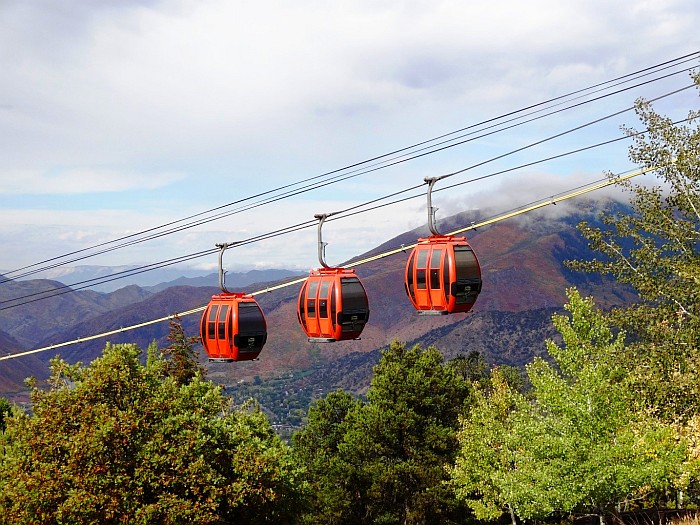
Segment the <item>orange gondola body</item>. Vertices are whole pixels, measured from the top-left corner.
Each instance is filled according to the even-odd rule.
[[[210,361],[219,361],[224,362],[252,360],[257,359],[267,339],[267,328],[265,318],[258,304],[252,296],[242,293],[225,293],[213,295],[202,316],[200,326],[200,332],[202,343]]]
[[[322,268],[311,271],[300,291],[298,298],[298,319],[310,342],[332,342],[359,338],[369,318],[369,309],[366,291],[354,270],[342,268]]]
[[[442,315],[454,313],[467,312],[472,308],[481,290],[482,284],[480,267],[476,256],[464,237],[457,237],[449,235],[434,235],[427,238],[421,238],[409,256],[405,271],[405,288],[408,296],[418,313],[424,315]]]

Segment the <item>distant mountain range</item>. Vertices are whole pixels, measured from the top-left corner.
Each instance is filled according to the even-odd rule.
[[[556,336],[550,321],[552,313],[563,307],[566,287],[577,285],[584,294],[593,295],[602,307],[633,301],[633,294],[594,275],[574,274],[564,267],[563,260],[592,257],[574,226],[582,219],[595,221],[598,204],[580,204],[572,216],[549,220],[545,214],[522,223],[512,219],[469,234],[469,240],[481,262],[484,288],[471,313],[446,316],[417,317],[404,292],[403,273],[407,254],[399,254],[356,267],[370,298],[370,319],[360,340],[327,344],[308,343],[296,319],[298,284],[256,297],[268,321],[268,341],[257,362],[229,364],[206,363],[210,378],[227,385],[247,384],[267,378],[285,378],[287,389],[307,390],[311,397],[338,387],[359,393],[365,391],[380,349],[397,340],[436,345],[448,359],[477,349],[490,364],[522,365],[545,351],[544,339]],[[211,295],[217,292],[215,275],[197,277],[185,277],[145,289],[133,285],[107,294],[84,290],[0,311],[0,354],[62,342],[126,326],[205,305]],[[0,393],[17,391],[27,373],[46,376],[46,360],[57,353],[72,362],[88,362],[101,354],[105,341],[99,339],[16,360],[0,361]],[[110,342],[135,342],[145,349],[152,340],[167,346],[168,323],[161,323],[109,337]],[[11,304],[11,297],[25,296],[60,286],[56,281],[35,280],[0,284],[0,309]],[[236,283],[234,274],[227,274],[227,282],[246,291],[260,289],[262,281],[289,279],[295,272],[281,270],[271,274],[249,272],[247,279]],[[402,234],[363,256],[414,243],[428,231],[416,230]],[[199,314],[181,318],[188,335],[198,335]],[[468,223],[464,216],[455,216],[440,223],[445,232]]]
[[[130,273],[141,268],[137,266],[115,266],[79,265],[77,266],[62,266],[41,271],[18,280],[26,281],[31,280],[49,280],[58,281],[66,285],[72,285],[76,283],[87,283],[92,291],[107,293],[112,292],[129,285],[136,285],[151,292],[157,292],[171,286],[181,285],[198,286],[218,286],[218,274],[202,270],[173,267],[160,268],[139,273]],[[257,282],[266,282],[284,278],[295,273],[290,270],[268,269],[270,270],[253,270],[245,272],[226,272],[226,283],[234,287],[239,286],[245,286]]]
[[[263,283],[281,280],[287,278],[300,275],[298,271],[274,269],[266,270],[253,270],[246,272],[226,272],[225,277],[225,284],[228,289],[237,289],[246,287],[256,283]],[[148,286],[145,290],[155,293],[166,289],[173,286],[218,287],[218,273],[212,273],[203,276],[195,277],[182,277],[166,282],[162,282],[154,286]]]

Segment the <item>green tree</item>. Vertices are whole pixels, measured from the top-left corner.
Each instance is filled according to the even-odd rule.
[[[472,382],[476,381],[479,382],[488,379],[489,375],[489,371],[488,366],[482,354],[477,351],[472,351],[465,355],[459,355],[448,362],[448,365],[451,367],[466,380]]]
[[[452,483],[457,497],[465,502],[473,511],[475,516],[480,520],[493,521],[501,517],[506,510],[510,514],[511,522],[515,525],[515,515],[513,509],[514,495],[503,490],[503,479],[515,468],[514,459],[515,444],[512,438],[512,413],[524,404],[525,400],[510,384],[501,367],[492,371],[490,385],[475,389],[474,402],[468,413],[460,419],[461,424],[458,438],[460,450],[450,471]]]
[[[0,467],[0,523],[232,523],[276,523],[292,521],[302,490],[288,447],[277,438],[263,414],[253,407],[235,411],[217,386],[196,376],[184,385],[167,375],[167,364],[152,347],[145,367],[139,360],[140,350],[133,345],[107,345],[102,356],[87,366],[71,365],[55,357],[51,363],[50,390],[32,389],[33,413],[12,416],[7,420],[6,447]]]
[[[170,343],[162,352],[166,360],[166,372],[179,384],[186,384],[199,374],[203,377],[206,375],[206,371],[199,363],[197,359],[197,354],[194,349],[194,345],[199,342],[199,337],[193,336],[186,336],[179,317],[177,315],[169,322],[170,330],[168,336]]]
[[[700,365],[698,349],[698,336],[700,325],[700,254],[697,249],[700,238],[700,130],[698,123],[699,111],[690,111],[686,123],[676,124],[669,118],[659,115],[648,102],[638,101],[637,112],[645,128],[644,133],[626,130],[635,139],[630,151],[630,159],[637,164],[654,172],[659,182],[653,187],[628,182],[620,184],[630,191],[632,211],[603,214],[603,228],[595,228],[584,222],[579,227],[592,249],[601,255],[592,260],[569,262],[571,268],[613,276],[619,282],[632,287],[638,293],[640,300],[637,304],[613,311],[611,315],[616,325],[626,330],[630,337],[626,359],[627,366],[634,370],[635,387],[640,401],[653,407],[668,420],[693,418],[700,410],[697,399],[700,394]],[[700,75],[696,74],[694,80],[700,86]]]
[[[624,351],[624,333],[613,333],[605,316],[595,308],[592,299],[582,299],[576,290],[568,290],[570,316],[556,314],[552,320],[564,339],[562,348],[548,340],[547,347],[554,364],[537,357],[526,369],[533,389],[527,402],[509,390],[495,390],[497,396],[486,405],[482,401],[466,419],[460,437],[462,452],[452,473],[453,480],[460,488],[458,493],[483,517],[493,517],[509,505],[520,518],[537,519],[564,513],[596,513],[601,516],[628,500],[670,487],[685,457],[686,447],[677,440],[673,429],[648,414],[640,413],[627,381],[628,372],[619,357]],[[479,436],[484,436],[486,443],[479,443]]]
[[[534,504],[523,500],[520,504],[520,511],[524,517],[542,516],[556,512],[597,512],[602,520],[605,513],[627,500],[670,487],[676,471],[684,457],[684,447],[678,444],[670,427],[637,409],[633,393],[628,386],[628,371],[620,357],[625,351],[625,332],[614,334],[605,315],[595,308],[591,298],[582,299],[576,290],[569,290],[567,309],[571,316],[553,315],[553,323],[562,336],[564,346],[560,347],[548,340],[547,347],[556,367],[538,358],[528,366],[528,375],[533,387],[534,402],[526,413],[521,412],[515,428],[524,441],[515,458],[524,467],[516,471],[511,481],[512,487],[527,487]]]
[[[447,478],[445,465],[452,462],[457,448],[456,436],[459,415],[466,409],[466,401],[471,398],[472,390],[469,384],[443,364],[442,356],[434,346],[424,349],[417,345],[409,349],[403,344],[395,343],[382,353],[382,358],[374,370],[374,375],[367,396],[369,402],[360,413],[354,431],[346,439],[371,480],[368,492],[371,499],[368,510],[373,523],[443,523],[453,519],[459,508],[452,492],[444,482]]]
[[[322,502],[329,507],[322,511],[324,516],[335,516],[324,523],[448,523],[464,520],[465,510],[457,501],[448,485],[445,465],[452,462],[456,453],[458,420],[472,394],[472,386],[450,367],[445,365],[438,350],[433,347],[424,349],[417,345],[409,349],[404,344],[394,343],[384,350],[379,363],[375,368],[366,403],[351,403],[347,397],[337,394],[310,412],[309,423],[294,439],[295,449],[303,445],[308,450],[299,453],[300,457],[308,457],[312,454],[308,448],[314,442],[331,459],[322,461],[323,469],[312,463],[308,470],[314,477],[310,482],[327,490]]]
[[[308,413],[308,421],[303,430],[294,434],[292,440],[296,460],[304,466],[310,487],[311,501],[304,518],[305,523],[348,525],[361,522],[363,512],[363,483],[359,478],[359,473],[344,457],[344,440],[362,403],[340,390],[328,394],[325,398],[315,401],[310,407]]]
[[[524,376],[524,371],[517,367],[508,365],[499,365],[492,373],[497,369],[502,380],[506,382],[511,389],[521,393],[526,393],[529,387]]]
[[[0,398],[0,433],[4,432],[6,427],[5,420],[7,416],[11,413],[12,405],[8,400],[4,398]]]

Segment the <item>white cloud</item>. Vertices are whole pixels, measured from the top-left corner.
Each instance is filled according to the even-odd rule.
[[[472,2],[441,0],[323,2],[316,0],[247,2],[222,0],[102,1],[77,4],[31,0],[6,0],[0,4],[0,69],[4,72],[0,90],[0,193],[3,224],[38,226],[67,225],[65,252],[89,237],[91,230],[100,238],[145,228],[381,154],[540,101],[697,50],[700,13],[694,0],[557,1],[553,0]],[[358,179],[239,215],[197,230],[190,237],[166,238],[148,250],[125,253],[123,263],[200,249],[243,232],[267,231],[420,183],[425,175],[440,175],[529,142],[569,124],[547,121]],[[368,218],[328,224],[329,260],[342,259],[426,221],[422,199]],[[547,177],[524,178],[493,193],[493,183],[470,185],[450,196],[436,195],[441,216],[475,206],[482,199],[508,208],[568,181],[564,175],[576,171],[564,163],[541,168]],[[314,263],[313,233],[309,258],[300,236],[286,245],[287,256],[260,253],[246,261]],[[617,151],[581,160],[574,168],[593,173],[619,168],[625,157]],[[18,242],[16,256],[40,260],[49,244],[23,249]],[[666,88],[627,93],[612,105],[619,110],[639,95],[654,96]],[[523,161],[563,151],[559,142]],[[349,249],[332,237],[342,231],[345,238],[354,237]],[[51,247],[61,252],[60,236],[52,236]],[[569,120],[579,124],[590,116],[582,113]],[[89,193],[106,197],[86,204]]]
[[[597,200],[610,199],[620,202],[629,202],[629,193],[618,186],[612,185],[573,198],[557,199],[608,179],[602,173],[577,173],[564,177],[551,172],[533,171],[519,175],[516,191],[511,181],[502,181],[487,190],[473,193],[467,201],[454,199],[448,202],[448,209],[455,214],[461,209],[478,209],[482,216],[491,217],[534,205],[544,201],[554,200],[556,204],[539,208],[539,212],[520,215],[517,220],[524,221],[537,220],[541,217],[555,219],[568,216],[577,208],[581,200]],[[654,182],[648,175],[632,179],[632,182],[641,184]]]
[[[0,180],[0,195],[77,194],[122,192],[134,189],[152,190],[165,187],[184,178],[184,174],[172,173],[152,173],[147,175],[111,170],[83,169],[81,170],[66,170],[56,174],[34,172],[27,170],[5,173]]]
[[[330,132],[342,135],[353,117],[361,118],[367,127],[395,129],[393,119],[404,112],[439,107],[494,115],[497,107],[517,106],[521,100],[541,100],[540,93],[527,92],[547,79],[547,89],[561,93],[565,87],[586,85],[632,68],[631,63],[654,61],[646,35],[657,33],[656,20],[664,19],[665,32],[689,28],[687,19],[674,18],[672,8],[683,13],[686,3],[669,6],[641,4],[633,32],[627,8],[636,2],[607,3],[603,17],[600,2],[504,1],[477,4],[454,1],[390,3],[347,3],[229,2],[213,0],[112,7],[49,10],[25,8],[14,32],[5,37],[8,49],[17,48],[20,59],[9,54],[1,59],[8,83],[3,91],[20,154],[32,148],[40,154],[24,158],[81,165],[87,160],[114,162],[174,155],[174,159],[300,148]],[[38,18],[47,33],[25,31]],[[437,130],[440,118],[433,113],[431,126]],[[24,157],[8,151],[17,163]],[[338,146],[346,149],[348,136]]]

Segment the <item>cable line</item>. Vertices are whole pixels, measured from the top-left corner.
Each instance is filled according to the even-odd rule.
[[[696,51],[634,72],[560,96],[488,119],[478,123],[378,156],[318,175],[262,192],[158,226],[48,259],[6,272],[4,280],[0,280],[0,284],[9,281],[67,264],[177,232],[250,209],[250,207],[232,212],[222,212],[212,217],[204,218],[182,225],[181,223],[254,199],[267,196],[286,189],[285,198],[300,193],[289,189],[336,173],[335,182],[347,179],[342,172],[382,159],[426,145],[452,135],[509,117],[590,91],[594,93],[602,91],[601,87],[608,85],[612,87],[693,61],[700,53]],[[525,121],[490,133],[494,133],[588,103],[690,70],[689,68],[638,84]],[[38,266],[114,244],[123,241],[128,241],[115,246],[45,267],[37,268]],[[399,162],[411,160],[468,142],[463,141],[404,159]],[[400,163],[392,161],[402,157],[394,157],[369,167],[385,164],[382,168]],[[466,136],[462,135],[430,146],[432,148],[452,142]],[[545,108],[508,120],[498,125],[517,120],[549,108]],[[254,207],[276,201],[283,197],[277,196],[251,207]],[[317,185],[306,185],[306,192],[328,184]],[[403,155],[404,156],[430,149],[426,147]],[[380,168],[363,171],[353,176],[368,173]],[[153,232],[172,226],[168,231],[157,233]],[[24,273],[10,278],[6,277],[24,271]],[[146,234],[152,234],[141,239],[134,239]],[[489,129],[497,125],[493,124],[485,129]],[[560,102],[550,107],[566,103]],[[582,98],[582,94],[575,99]]]
[[[239,213],[281,200],[289,196],[294,196],[338,182],[359,176],[382,168],[376,168],[354,173],[337,175],[328,181],[308,185],[299,189],[292,191],[227,212],[191,223],[185,225],[181,227],[158,233],[142,239],[134,240],[87,255],[79,257],[23,273],[7,281],[25,277],[48,269],[52,269],[72,262],[76,262],[93,256],[113,251],[120,248],[164,236],[177,231],[181,231],[186,228],[204,224],[208,222]],[[535,142],[459,170],[437,177],[438,181],[506,157],[579,130],[634,109],[633,106],[607,115],[573,128],[548,137]],[[618,140],[622,140],[629,137],[620,138],[551,157],[546,160],[549,160],[614,142]],[[694,87],[694,83],[662,95],[650,100],[651,103]],[[445,149],[496,133],[498,131],[494,131],[439,149]],[[430,152],[400,160],[388,165],[393,165],[410,160],[435,152]],[[513,168],[492,174],[481,178],[486,178],[512,171],[519,168]],[[126,273],[122,277],[130,277],[129,270],[119,273]],[[82,281],[68,286],[83,285]],[[200,256],[211,253],[208,251]],[[155,266],[151,269],[156,269],[160,266]],[[540,118],[540,116],[526,122]],[[109,282],[115,278],[103,282]],[[531,164],[542,162],[536,161]],[[36,292],[39,294],[44,292]]]
[[[534,211],[538,209],[583,195],[653,171],[659,167],[650,167],[621,174],[617,174],[585,186],[576,188],[568,192],[557,194],[548,198],[542,199],[493,217],[450,232],[446,235],[456,235],[480,228],[527,213]],[[121,328],[39,348],[7,355],[0,357],[0,361],[16,358],[93,340],[132,330],[200,312],[204,310],[206,306],[196,308]],[[403,245],[398,248],[390,250],[353,262],[352,266],[359,266],[397,254],[413,248],[416,243],[407,246]],[[263,294],[304,282],[307,278],[304,277],[266,288],[251,293],[252,296]]]
[[[644,85],[660,79],[655,79],[650,81],[639,84],[588,100],[528,119],[509,126],[501,127],[491,132],[479,135],[468,140],[449,145],[443,148],[431,149],[477,133],[523,119],[528,116],[536,114],[556,106],[564,103],[564,102],[530,112],[518,117],[511,118],[500,123],[484,127],[480,129],[433,145],[429,147],[418,149],[410,153],[383,161],[379,163],[370,165],[369,167],[379,166],[386,167],[397,164],[398,162],[384,165],[396,159],[402,159],[411,160],[446,149],[492,135],[525,124],[530,123],[555,114],[587,104],[598,101],[609,96],[619,94],[630,89]],[[650,100],[651,103],[694,86],[694,83],[684,88],[662,95]],[[666,78],[680,73],[692,71],[693,68],[687,68],[660,78]],[[430,150],[425,154],[406,157],[425,150]],[[620,110],[617,114],[633,110],[635,107],[630,107],[624,110]],[[460,131],[480,126],[482,124],[478,124],[464,129]],[[572,100],[575,100],[583,97],[578,97]],[[364,173],[376,170],[369,170]],[[615,116],[615,114],[609,116]]]
[[[552,135],[540,140],[492,158],[459,170],[450,173],[437,178],[438,181],[464,172],[483,165],[503,158],[555,139],[585,128],[629,111],[633,110],[634,106],[604,116],[559,133]],[[655,102],[672,95],[677,94],[688,89],[695,87],[695,84],[691,84],[660,96],[650,100],[650,102]]]
[[[0,305],[10,303],[14,304],[0,308],[1,311],[72,292],[81,290],[99,284],[103,284],[149,271],[196,259],[216,252],[217,248],[213,248],[139,267],[129,269],[107,276],[98,277],[13,298],[0,301]],[[443,191],[470,183],[475,182],[560,158],[623,140],[627,140],[645,134],[649,130],[644,130],[562,153],[477,177],[434,190],[436,192]],[[330,221],[351,216],[414,199],[423,195],[415,195],[392,201],[368,208],[367,206],[422,187],[426,183],[422,183],[336,212],[327,214]],[[311,227],[317,224],[315,220],[310,220],[229,244],[243,245],[265,240]],[[434,178],[440,180],[478,166],[474,165],[457,172]],[[689,117],[670,123],[674,125],[688,121]]]
[[[75,283],[60,286],[46,290],[0,301],[0,304],[14,303],[0,308],[1,311],[81,290],[99,284],[103,284],[149,271],[200,258],[218,252],[218,248],[213,248],[143,266],[129,269],[107,276],[96,277]],[[268,239],[315,225],[316,221],[307,221],[296,225],[285,227],[272,232],[258,235],[244,241],[240,241],[230,244],[241,245]],[[19,302],[24,299],[30,299]]]

